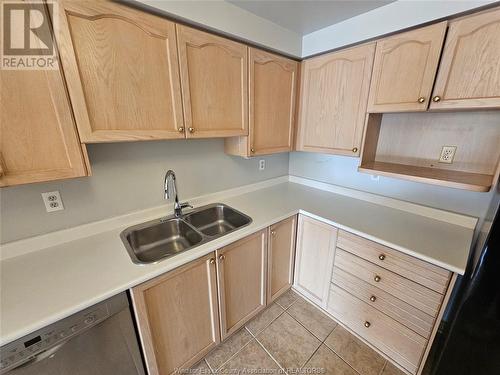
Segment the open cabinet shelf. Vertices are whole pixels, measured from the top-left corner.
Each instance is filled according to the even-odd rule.
[[[358,169],[360,172],[455,188],[481,192],[487,192],[495,185],[499,175],[500,143],[500,111],[456,113],[416,113],[394,114],[369,114],[367,120],[361,164]],[[450,164],[439,162],[441,146],[457,146],[454,161]]]

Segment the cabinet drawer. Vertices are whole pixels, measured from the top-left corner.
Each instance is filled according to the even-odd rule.
[[[398,251],[342,230],[339,230],[337,245],[340,248],[396,273],[431,289],[441,294],[446,292],[451,273],[443,268],[436,266]]]
[[[341,249],[337,248],[335,259],[335,266],[351,274],[356,276],[371,285],[381,289],[409,304],[425,312],[433,317],[437,316],[443,296],[436,292],[390,271],[351,254]]]
[[[328,304],[328,311],[341,322],[367,341],[412,373],[416,373],[423,353],[427,343],[425,339],[408,328],[399,323],[373,308],[369,305],[351,295],[339,287],[332,285],[330,292]]]
[[[334,267],[332,282],[343,289],[348,290],[351,294],[409,328],[425,338],[429,338],[435,319],[431,316],[417,309],[383,290],[373,286],[351,274],[337,267]]]

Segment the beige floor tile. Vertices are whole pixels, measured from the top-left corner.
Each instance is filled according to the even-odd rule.
[[[405,375],[405,373],[390,362],[387,362],[387,363],[381,375]]]
[[[243,347],[254,338],[251,335],[244,327],[229,337],[227,340],[217,347],[205,357],[206,360],[212,369],[218,369],[222,364],[228,360]]]
[[[240,374],[244,371],[249,374],[255,373],[256,374],[260,374],[264,373],[269,375],[278,374],[279,367],[276,363],[260,345],[256,340],[253,340],[220,368],[219,372],[222,374]]]
[[[325,341],[325,344],[342,358],[362,375],[379,375],[385,363],[385,359],[342,327],[339,324],[328,337]]]
[[[321,346],[314,354],[303,368],[308,371],[303,373],[317,374],[332,375],[358,375],[354,370],[332,351],[324,345]]]
[[[262,312],[249,322],[246,326],[252,334],[256,335],[262,331],[265,328],[274,320],[284,312],[283,308],[277,304],[273,303]]]
[[[291,305],[299,298],[300,298],[297,293],[296,293],[290,289],[290,290],[286,292],[278,298],[277,298],[275,302],[285,309],[286,309]]]
[[[289,314],[303,325],[319,339],[322,341],[330,334],[337,324],[337,323],[330,318],[325,314],[305,300],[300,298],[292,305],[291,305],[287,311]]]
[[[322,343],[289,315],[285,313],[281,315],[257,336],[257,338],[280,365],[286,369],[290,369],[295,370],[303,366],[313,353],[319,346]]]

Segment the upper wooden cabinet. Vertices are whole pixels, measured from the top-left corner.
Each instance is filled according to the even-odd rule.
[[[249,48],[249,136],[226,138],[225,149],[226,153],[245,157],[291,151],[294,133],[295,108],[297,85],[298,62],[253,48]]]
[[[290,288],[293,282],[294,259],[296,232],[297,216],[296,215],[272,225],[269,229],[268,262],[268,278],[267,303],[269,304]]]
[[[188,369],[202,358],[214,347],[220,342],[219,320],[217,296],[215,253],[206,256],[133,288],[132,293],[134,307],[149,375],[166,375],[174,373],[182,369]]]
[[[177,25],[177,31],[184,115],[188,138],[228,137],[232,136],[248,135],[248,49],[245,45],[220,37],[184,26]]]
[[[242,326],[252,317],[266,306],[267,252],[267,230],[262,230],[225,247],[217,251],[217,264],[221,325],[221,336],[223,340]]]
[[[375,44],[369,44],[309,59],[302,63],[301,78],[299,118],[297,149],[303,151],[311,151],[352,156],[359,156],[363,132]]]
[[[81,147],[73,117],[65,88],[61,70],[8,70],[0,69],[0,103],[1,108],[0,121],[0,186],[6,186],[54,180],[74,177],[87,176],[87,171],[84,159],[85,148]],[[48,28],[37,29],[37,33],[52,33]]]
[[[459,19],[450,22],[445,46],[434,89],[431,109],[476,108],[500,108],[500,7],[494,10],[485,12]]]
[[[442,22],[437,24],[392,36],[377,42],[369,99],[368,112],[423,111],[427,110],[438,65],[442,46],[448,22]]]
[[[174,23],[159,17],[108,1],[72,1],[64,0],[60,9],[60,36],[61,56],[80,136],[83,142],[101,142],[158,139],[184,138],[184,131],[175,29]]]

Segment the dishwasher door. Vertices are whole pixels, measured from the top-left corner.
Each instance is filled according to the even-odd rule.
[[[4,374],[13,375],[140,375],[145,375],[143,363],[130,311],[127,302],[127,307],[111,314],[95,325],[63,341],[54,342],[54,345],[35,355],[9,370]],[[52,331],[58,331],[56,326]]]

